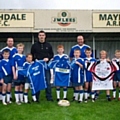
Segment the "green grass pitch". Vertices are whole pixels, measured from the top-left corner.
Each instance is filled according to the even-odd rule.
[[[84,103],[71,102],[71,105],[68,107],[64,107],[58,106],[56,100],[56,95],[54,87],[52,91],[54,102],[50,102],[46,101],[45,95],[45,91],[42,91],[41,94],[40,103],[36,103],[26,104],[18,105],[13,102],[13,103],[6,106],[3,106],[1,102],[0,105],[0,120],[120,120],[120,101],[116,100],[111,100],[113,101],[109,102],[106,100],[106,96],[104,91],[102,91],[100,95],[98,101],[97,99],[95,103],[92,103],[90,99],[87,103],[82,102]],[[72,98],[73,91],[70,87],[68,90],[68,99],[71,100]]]

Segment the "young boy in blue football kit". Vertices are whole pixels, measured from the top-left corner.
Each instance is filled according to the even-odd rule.
[[[29,84],[30,86],[31,91],[32,95],[32,98],[33,102],[38,102],[39,104],[39,96],[36,94],[47,87],[45,79],[45,69],[47,69],[46,66],[46,62],[42,60],[41,61],[39,60],[32,61],[33,56],[31,55],[33,54],[28,54],[27,57],[27,61],[30,62],[25,65],[27,66],[23,65],[23,69],[19,69],[18,72],[19,75],[24,75],[27,81],[26,80],[25,84],[27,83],[25,90],[24,97],[25,104],[26,103],[28,103],[28,94]],[[26,63],[25,61],[24,65]]]
[[[0,82],[0,102],[2,99],[2,83]],[[1,70],[0,72],[0,79],[1,81]],[[1,63],[1,59],[0,61]]]
[[[52,71],[51,69],[51,79],[55,78],[54,79],[54,84],[56,87],[57,101],[61,100],[60,99],[60,87],[63,87],[63,99],[66,100],[67,100],[67,87],[69,86],[70,78],[70,68],[69,59],[68,55],[64,54],[64,46],[62,45],[58,45],[57,48],[58,55],[57,53],[50,62],[49,65],[50,68],[54,70]]]
[[[84,78],[84,61],[81,57],[80,59],[80,54],[81,54],[79,49],[75,49],[74,52],[74,57],[71,63],[71,81],[74,88],[75,86],[75,101],[78,101],[78,103],[81,103],[83,100],[83,96],[84,90],[83,92]],[[79,100],[78,99],[79,96]]]
[[[116,50],[115,53],[115,58],[111,59],[116,62],[119,67],[119,70],[115,72],[113,79],[113,88],[114,86],[113,93],[113,99],[117,98],[116,97],[116,92],[117,84],[118,82],[119,92],[118,99],[120,102],[120,50]]]
[[[18,70],[19,68],[23,68],[23,64],[26,60],[25,54],[24,56],[23,54],[24,48],[24,44],[20,43],[18,44],[17,45],[17,49],[18,53],[14,54],[12,60],[12,67],[14,80],[15,90],[15,96],[16,102],[19,106],[22,102],[23,104],[23,90],[25,79],[23,75],[18,75]]]
[[[0,71],[1,75],[0,76],[1,76],[2,90],[2,101],[3,105],[7,105],[7,104],[11,103],[10,98],[11,87],[12,81],[12,69],[11,60],[9,59],[10,53],[10,51],[8,50],[3,50],[2,52],[3,58],[0,63]],[[7,103],[6,100],[6,94],[7,96]]]
[[[2,100],[2,83],[0,83],[0,101]],[[0,63],[2,59],[2,52],[0,51]],[[1,80],[1,73],[0,73],[0,80]],[[1,72],[1,71],[0,71]]]
[[[17,51],[16,47],[12,46],[14,45],[14,39],[12,37],[8,37],[7,40],[6,44],[7,42],[7,46],[1,49],[0,51],[1,54],[5,49],[6,50],[9,50],[10,53],[9,58],[11,60],[13,55],[16,53],[17,53]],[[1,59],[3,58],[2,53],[0,56],[0,60]],[[10,97],[11,101],[12,99],[12,94],[10,94],[11,99]],[[12,82],[13,84],[13,79]]]
[[[24,92],[24,103],[30,103],[28,99],[28,93],[30,86],[30,82],[29,78],[26,77],[25,79]],[[26,61],[23,65],[23,69],[28,69],[28,68],[33,61],[33,59],[32,54],[27,54],[26,57]],[[33,100],[34,99],[34,97],[36,102],[36,98],[34,96]]]
[[[119,69],[118,66],[114,61],[110,61],[108,57],[107,59],[107,52],[105,50],[101,50],[100,53],[100,59],[95,62],[93,62],[89,65],[88,66],[88,70],[92,72],[93,78],[92,90],[106,90],[106,97],[108,101],[111,101],[110,92],[111,89],[113,89],[113,78],[114,72],[118,70]]]
[[[85,101],[87,104],[88,96],[88,92],[89,86],[91,90],[92,86],[92,82],[93,80],[92,73],[91,72],[87,70],[87,64],[93,62],[97,61],[95,59],[91,57],[92,52],[90,48],[88,48],[85,50],[86,58],[84,58],[85,64],[85,77],[84,75],[85,85],[84,91],[85,97]],[[92,102],[96,101],[95,100],[95,95],[94,91],[91,91]]]

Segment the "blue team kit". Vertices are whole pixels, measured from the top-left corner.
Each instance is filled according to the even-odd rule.
[[[17,69],[22,68],[23,68],[23,64],[25,63],[26,59],[25,55],[24,55],[17,53],[13,55],[12,60],[12,66],[14,66],[16,70],[16,74],[18,77],[18,79],[17,80],[21,82],[24,82],[24,76],[23,75],[19,75],[17,71]],[[17,82],[16,79],[15,82]]]
[[[10,48],[7,46],[8,47],[3,47],[5,48],[1,49],[0,53],[2,54],[4,50],[9,50],[10,52],[10,54],[9,59],[13,59],[12,58],[15,53],[18,53],[16,48],[14,47]],[[1,60],[3,58],[1,55]]]
[[[50,60],[48,67],[49,65],[49,68],[54,70],[54,82],[55,86],[59,86],[64,87],[65,86],[69,86],[70,82],[70,67],[71,69],[68,55],[64,54],[60,56],[59,53],[57,56],[56,54],[51,62]]]
[[[85,84],[84,83],[84,60],[81,58],[77,58],[79,59],[74,58],[71,63],[71,81],[73,85],[73,86],[77,86]],[[82,66],[83,64],[83,68],[80,68],[79,65],[76,64],[76,61],[80,63]]]
[[[40,60],[36,60],[31,63],[26,62],[26,56],[21,54],[17,53],[17,51],[14,47],[9,50],[10,52],[10,59],[1,59],[0,64],[0,79],[2,79],[3,78],[5,83],[11,83],[12,81],[13,75],[12,70],[12,66],[14,66],[17,72],[15,73],[18,74],[18,79],[16,80],[22,80],[25,82],[30,83],[31,91],[32,91],[32,95],[35,95],[38,91],[43,90],[46,88],[47,88],[45,74],[45,70],[53,69],[54,77],[54,85],[56,86],[63,87],[67,87],[70,85],[70,81],[74,87],[84,85],[85,82],[92,82],[93,78],[93,76],[91,72],[90,71],[89,72],[87,67],[88,63],[91,63],[96,61],[93,57],[87,58],[85,54],[81,54],[83,55],[79,58],[73,58],[71,62],[70,61],[68,55],[64,54],[60,55],[58,54],[54,56],[52,60],[49,61],[49,63],[44,62],[46,61]],[[76,45],[74,46],[73,46],[70,53],[70,57],[73,57],[74,51],[76,49],[80,49],[81,52],[82,53],[84,53],[87,47],[88,49],[89,47],[90,46],[84,45],[80,48],[80,46]],[[83,67],[81,68],[76,62],[80,63]],[[3,48],[0,52],[2,53],[5,48]],[[116,59],[116,63],[120,66],[118,62]],[[116,71],[115,74],[116,76],[116,73],[120,72],[120,71]],[[9,48],[7,47],[6,47],[7,50]],[[25,79],[26,77],[27,79],[27,80]]]
[[[8,47],[4,47],[4,48],[0,50],[0,61],[1,59],[0,64],[0,78],[3,78],[5,83],[7,84],[8,83],[12,83],[13,76],[12,69],[12,57],[16,52],[17,54],[17,49],[14,47],[10,48],[7,46]],[[9,50],[10,54],[9,59],[3,59],[3,58],[2,54],[4,50]]]
[[[115,61],[119,68],[119,70],[116,71],[113,78],[114,81],[120,81],[120,65],[119,59],[116,58],[112,61]]]
[[[81,56],[79,57],[84,58],[86,57],[85,51],[88,47],[89,48],[91,47],[85,44],[81,46],[80,47],[77,43],[77,45],[74,45],[71,50],[69,55],[72,59],[74,56],[74,51],[75,49],[79,49],[81,52]]]
[[[47,86],[46,87],[45,74],[45,68],[43,63],[45,62],[36,61],[34,62],[32,62],[29,66],[28,68],[24,69],[22,69],[18,70],[18,74],[23,75],[26,77],[28,77],[28,78],[30,82],[32,93],[33,95],[37,93],[37,92],[46,88]]]
[[[7,83],[5,84],[12,83],[12,67],[11,60],[7,59],[2,59],[0,62],[0,76],[3,80],[4,78],[4,82]]]
[[[93,78],[92,79],[92,74],[89,70],[88,72],[87,65],[89,63],[97,61],[93,58],[92,57],[88,58],[87,57],[84,59],[85,65],[85,69],[84,74],[85,72],[84,77],[85,82],[92,82]]]

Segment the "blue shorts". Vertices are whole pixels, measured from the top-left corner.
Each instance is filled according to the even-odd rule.
[[[84,82],[92,82],[94,80],[88,80],[88,79]]]
[[[89,71],[85,71],[84,78],[85,82],[92,82],[93,80],[92,73]]]
[[[20,80],[16,79],[18,80],[14,80],[14,84],[15,86],[24,85],[25,84],[25,80]]]
[[[73,88],[74,87],[83,86],[85,84],[83,83],[72,83]]]
[[[29,79],[26,77],[25,79],[25,83],[30,83]]]
[[[120,83],[120,72],[115,72],[114,76],[113,77],[114,82],[115,81],[119,81]]]
[[[12,77],[11,75],[8,75],[3,78],[5,84],[12,83],[13,78]]]

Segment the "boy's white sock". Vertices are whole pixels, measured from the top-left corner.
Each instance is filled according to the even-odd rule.
[[[19,92],[17,91],[15,91],[15,98],[16,102],[19,102]]]
[[[113,89],[113,98],[116,98],[116,89]]]
[[[27,103],[28,103],[28,93],[24,93],[24,102]]]
[[[19,93],[20,98],[20,102],[23,102],[23,92],[21,90]]]
[[[2,95],[2,102],[5,103],[6,95],[4,92]]]
[[[79,101],[81,101],[82,103],[83,99],[83,90],[80,90],[79,92],[80,96]]]
[[[88,99],[88,92],[86,91],[84,91],[85,99]]]
[[[76,101],[78,101],[79,91],[76,91],[75,98]]]
[[[34,94],[32,97],[33,101],[37,101],[36,96]]]
[[[57,99],[60,99],[60,88],[58,88],[56,89]]]
[[[10,92],[7,92],[7,102],[10,102]]]
[[[67,88],[64,88],[63,91],[63,98],[67,98]]]

